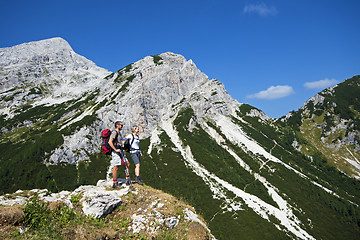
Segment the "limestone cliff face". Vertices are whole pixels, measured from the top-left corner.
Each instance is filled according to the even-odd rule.
[[[133,64],[127,70],[121,70],[113,75],[109,80],[110,84],[118,79],[129,77],[134,79],[128,82],[124,81],[122,86],[128,83],[127,91],[122,92],[114,96],[114,104],[110,104],[98,111],[99,116],[104,122],[109,124],[115,119],[121,119],[129,126],[136,124],[143,128],[143,137],[148,137],[150,132],[165,118],[175,114],[182,106],[191,105],[195,109],[198,116],[202,116],[212,114],[230,114],[233,110],[233,105],[239,104],[229,96],[221,83],[214,79],[210,81],[207,76],[198,69],[192,60],[186,60],[183,56],[168,52],[159,55],[160,62],[155,63],[154,58],[149,56]],[[115,92],[117,84],[116,83],[112,85]]]
[[[88,91],[100,87],[103,83],[103,78],[111,72],[97,66],[91,61],[75,53],[67,42],[61,38],[53,38],[45,40],[21,44],[13,47],[5,48],[0,49],[0,76],[1,82],[0,87],[1,95],[5,97],[13,96],[11,100],[2,102],[1,107],[6,107],[6,113],[11,114],[14,107],[20,106],[28,103],[33,104],[47,104],[55,102],[58,103],[73,98],[77,98]]]

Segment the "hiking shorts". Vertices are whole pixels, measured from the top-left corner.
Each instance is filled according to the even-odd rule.
[[[136,153],[132,153],[130,154],[133,161],[135,165],[140,163],[141,159],[141,153],[139,152],[134,152]]]
[[[110,162],[110,163],[112,167],[117,166],[121,166],[122,164],[121,158],[123,158],[123,161],[126,162],[127,162],[127,160],[123,152],[119,153],[114,151],[113,150],[111,154],[112,158]]]

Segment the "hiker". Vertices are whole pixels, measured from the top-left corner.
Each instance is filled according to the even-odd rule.
[[[116,188],[120,186],[117,180],[117,172],[119,168],[120,165],[123,165],[126,170],[126,175],[128,175],[129,171],[130,164],[127,160],[121,146],[121,140],[125,140],[122,136],[120,132],[124,124],[120,121],[116,121],[115,124],[115,130],[112,131],[109,140],[109,144],[112,150],[111,155],[112,156],[111,165],[113,168],[112,174],[113,178],[113,188]],[[129,176],[126,176],[126,184],[128,185],[130,184],[129,180]]]
[[[139,139],[139,135],[138,135],[140,130],[138,126],[133,126],[131,129],[131,135],[130,133],[125,136],[125,139],[129,139],[128,140],[131,145],[130,146],[130,154],[133,161],[135,165],[135,182],[141,185],[143,185],[143,182],[141,178],[140,177],[140,166],[141,158],[143,155],[140,149],[139,144],[140,140]]]

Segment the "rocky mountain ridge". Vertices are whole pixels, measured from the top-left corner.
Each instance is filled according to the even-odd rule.
[[[214,111],[218,111],[224,114],[234,111],[234,106],[229,107],[228,103],[239,104],[227,94],[223,85],[215,79],[209,81],[206,75],[200,72],[191,60],[187,61],[183,56],[171,53],[165,53],[158,56],[160,62],[155,62],[154,57],[147,57],[112,74],[73,52],[67,42],[60,38],[56,38],[32,43],[28,43],[2,50],[2,74],[6,80],[3,85],[2,102],[1,112],[5,119],[13,118],[24,107],[48,106],[66,103],[74,98],[78,101],[87,101],[89,95],[94,94],[94,103],[88,106],[76,117],[76,112],[70,112],[63,116],[64,121],[60,128],[62,129],[73,123],[81,120],[88,115],[95,114],[101,121],[97,125],[97,129],[111,127],[116,119],[123,119],[126,125],[124,129],[128,131],[132,125],[137,124],[143,129],[141,137],[148,137],[150,133],[169,112],[174,111],[169,103],[178,104],[182,99],[197,98],[206,93],[196,107],[201,118],[204,113],[208,114]],[[98,145],[97,136],[85,129],[81,129],[64,142],[60,149],[66,149],[65,154],[63,150],[55,149],[45,163],[50,164],[57,164],[64,161],[73,164],[80,160],[86,160],[86,154],[81,154],[82,148],[91,154]],[[24,124],[28,127],[35,127],[27,118],[25,121],[16,124]],[[115,89],[125,90],[122,88],[130,88],[125,94],[119,94]],[[91,135],[93,141],[87,141],[84,136]],[[80,151],[80,157],[74,156],[74,152]],[[20,86],[24,87],[9,89],[11,86]],[[105,105],[97,109],[93,109],[100,105]],[[38,74],[34,71],[38,67]],[[120,103],[126,99],[126,103]]]

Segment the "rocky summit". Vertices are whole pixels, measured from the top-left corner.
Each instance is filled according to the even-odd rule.
[[[46,40],[18,45],[14,47],[0,49],[0,66],[1,78],[0,91],[13,90],[4,95],[6,96],[14,96],[14,98],[5,102],[7,107],[14,107],[21,105],[25,102],[40,104],[44,104],[51,103],[51,100],[56,101],[61,101],[80,95],[85,92],[98,87],[102,84],[98,79],[103,79],[106,75],[110,74],[110,72],[97,66],[89,60],[75,53],[67,42],[60,38],[54,38]],[[8,113],[12,112],[10,108]]]
[[[161,190],[187,202],[199,213],[216,239],[357,239],[360,234],[359,131],[360,107],[359,103],[360,89],[359,76],[352,77],[332,88],[327,89],[310,99],[302,108],[279,119],[273,119],[257,108],[235,100],[227,93],[223,84],[215,79],[210,79],[196,67],[195,63],[178,54],[168,52],[147,57],[123,67],[113,73],[99,67],[74,52],[66,41],[60,38],[56,38],[0,49],[1,106],[0,111],[1,136],[0,143],[0,192],[11,194],[18,190],[43,189],[60,195],[65,191],[79,191],[86,185],[96,185],[99,180],[111,177],[110,159],[101,152],[100,131],[107,128],[113,129],[114,121],[120,120],[124,122],[123,134],[129,133],[132,125],[140,125],[140,147],[144,155],[141,164],[141,175],[146,185]],[[111,196],[115,207],[120,196]],[[134,167],[129,154],[132,178]]]

